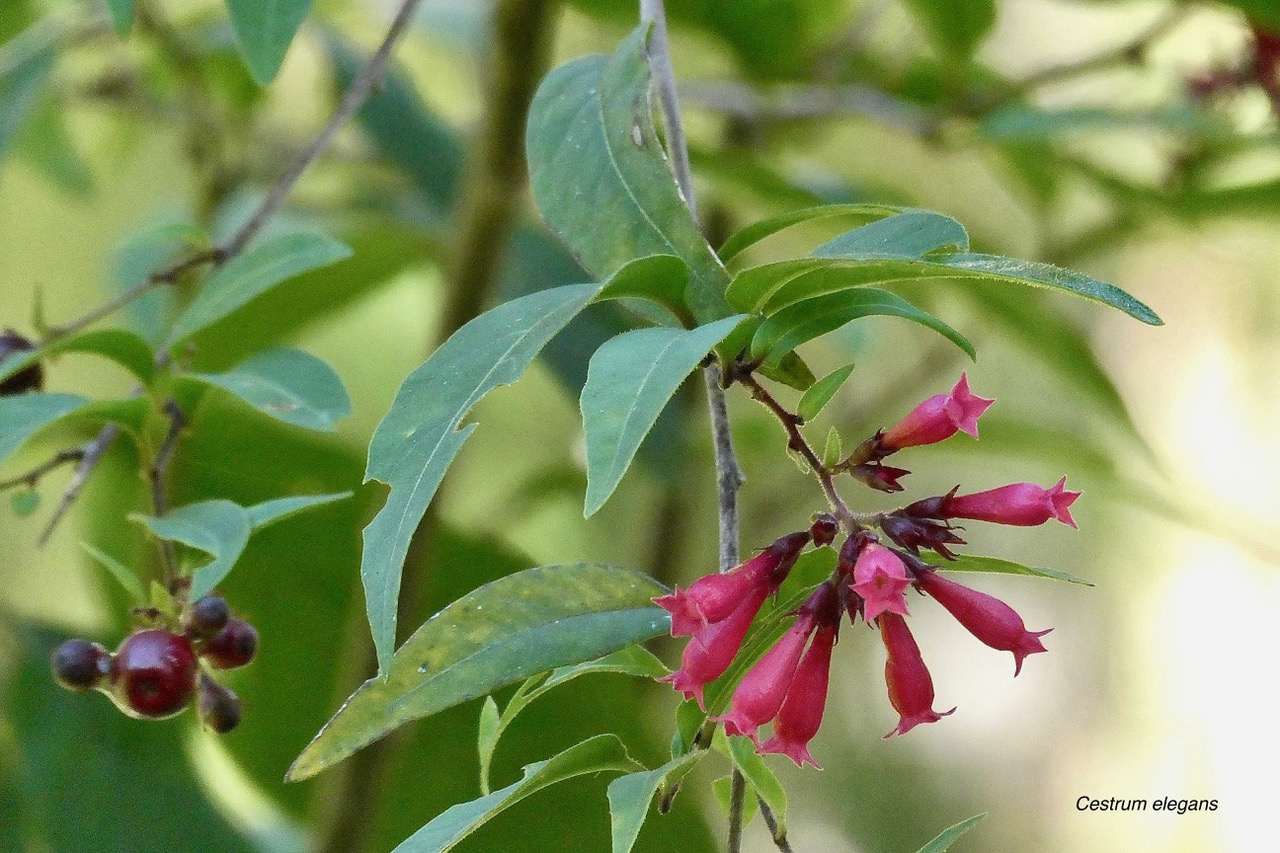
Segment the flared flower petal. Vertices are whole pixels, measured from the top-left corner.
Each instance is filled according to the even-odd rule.
[[[900,716],[899,724],[884,737],[903,735],[919,724],[935,722],[954,712],[955,708],[945,712],[936,712],[931,708],[935,698],[933,684],[918,647],[905,621],[896,613],[883,613],[877,621],[887,653],[885,677],[889,700]]]
[[[718,678],[727,670],[740,648],[752,621],[770,592],[764,585],[755,588],[727,618],[705,627],[695,634],[685,647],[679,669],[657,680],[669,682],[687,698],[695,698],[705,711],[703,692],[705,685]]]
[[[911,581],[903,563],[893,552],[876,543],[869,543],[861,549],[854,566],[852,590],[864,599],[864,619],[869,622],[885,611],[903,615],[908,615],[905,592]]]
[[[1052,518],[1072,527],[1077,526],[1068,509],[1082,493],[1065,490],[1065,476],[1054,487],[1047,489],[1031,483],[1018,483],[970,495],[948,496],[941,501],[940,518],[964,518],[1018,526],[1034,526],[1042,524]]]
[[[1039,638],[1050,631],[1029,632],[1020,616],[1008,605],[994,597],[954,582],[934,571],[924,571],[919,574],[917,583],[922,590],[941,604],[977,639],[991,648],[1012,653],[1015,661],[1015,676],[1020,673],[1022,663],[1026,656],[1047,651]]]
[[[807,531],[781,537],[764,551],[727,572],[708,575],[697,580],[688,589],[682,590],[678,587],[672,595],[655,598],[654,603],[668,611],[672,618],[671,636],[695,635],[709,625],[722,621],[735,611],[740,603],[752,595],[757,587],[765,587],[770,592],[775,591],[785,578],[811,536]]]
[[[959,431],[963,431],[974,437],[978,437],[977,420],[995,400],[978,397],[970,392],[965,373],[949,393],[928,398],[913,409],[902,421],[880,436],[879,450],[886,454],[908,447],[935,443],[947,439]]]
[[[831,658],[838,631],[838,620],[835,626],[821,627],[798,665],[785,699],[775,719],[772,737],[758,748],[760,753],[780,753],[788,756],[800,767],[806,763],[819,767],[808,751],[808,744],[820,729],[824,713],[828,690]]]

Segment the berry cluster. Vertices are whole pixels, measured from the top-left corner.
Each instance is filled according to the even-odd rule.
[[[690,636],[679,669],[664,679],[705,710],[704,687],[728,672],[766,598],[776,593],[807,545],[832,546],[844,530],[835,571],[794,612],[791,626],[738,683],[726,713],[710,718],[725,725],[726,734],[750,737],[760,753],[785,753],[799,765],[815,764],[807,745],[820,728],[827,694],[831,655],[844,617],[878,628],[887,653],[885,676],[889,700],[901,719],[886,738],[952,713],[933,710],[935,688],[904,617],[909,614],[905,594],[909,586],[934,599],[984,645],[1013,654],[1016,676],[1026,656],[1046,650],[1039,638],[1049,631],[1029,632],[1016,612],[1000,600],[944,578],[921,554],[922,547],[954,560],[950,547],[964,544],[950,521],[956,517],[1020,526],[1039,525],[1053,518],[1075,527],[1068,508],[1080,494],[1064,490],[1065,479],[1048,489],[1025,482],[958,497],[958,488],[889,512],[857,515],[836,499],[834,511],[818,515],[811,529],[781,537],[762,552],[727,572],[707,576],[654,602],[671,613],[672,636]],[[963,374],[950,393],[926,399],[898,424],[867,439],[848,459],[818,472],[826,485],[838,470],[882,491],[901,491],[898,480],[910,472],[881,464],[884,458],[904,448],[941,441],[963,431],[977,438],[977,419],[994,402],[972,395]],[[772,722],[772,737],[761,743],[757,730]]]
[[[100,644],[76,638],[62,643],[52,654],[51,663],[55,677],[63,687],[78,691],[97,689],[109,696],[125,715],[141,719],[164,719],[180,713],[195,698],[201,722],[218,733],[228,733],[239,724],[243,704],[233,691],[214,680],[198,666],[201,658],[212,669],[233,669],[247,665],[255,657],[259,634],[249,623],[232,615],[226,601],[215,594],[198,599],[186,609],[178,633],[160,626],[140,629],[124,639],[113,655]]]

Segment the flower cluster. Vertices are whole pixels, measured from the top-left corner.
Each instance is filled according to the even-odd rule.
[[[945,578],[921,555],[921,548],[954,560],[950,547],[965,544],[950,521],[968,519],[1020,526],[1040,525],[1053,518],[1075,528],[1069,509],[1080,493],[1065,490],[1065,478],[1049,489],[1025,482],[959,496],[959,486],[944,495],[923,499],[891,512],[857,516],[842,506],[840,516],[822,512],[809,531],[789,534],[730,571],[701,578],[687,589],[654,600],[671,614],[673,636],[690,636],[679,669],[664,679],[708,711],[703,689],[728,671],[767,598],[777,592],[806,546],[832,546],[844,528],[835,571],[790,614],[791,625],[738,682],[726,711],[709,719],[723,724],[727,734],[750,737],[760,753],[784,753],[799,765],[814,764],[807,746],[820,727],[827,695],[832,653],[844,615],[878,629],[887,653],[885,677],[889,701],[900,721],[885,737],[904,734],[919,724],[935,722],[956,710],[936,711],[933,682],[905,618],[909,615],[906,593],[910,587],[936,601],[982,644],[1013,654],[1016,677],[1026,656],[1047,651],[1039,638],[1049,631],[1028,631],[1021,617],[1003,601]],[[829,470],[842,470],[882,491],[901,491],[898,479],[910,472],[882,465],[882,459],[904,448],[942,441],[961,431],[977,437],[977,420],[994,401],[972,395],[963,374],[950,393],[925,400],[894,427],[868,438],[850,458]],[[771,723],[772,736],[762,740],[758,730]]]

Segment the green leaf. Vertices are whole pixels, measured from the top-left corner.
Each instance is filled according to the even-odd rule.
[[[461,426],[462,419],[482,397],[497,386],[514,383],[537,354],[598,292],[599,285],[567,285],[509,301],[466,323],[404,380],[393,402],[371,439],[365,481],[376,479],[392,487],[386,503],[364,531],[362,571],[368,617],[378,655],[380,673],[386,673],[394,645],[400,578],[409,541],[453,458],[476,425]]]
[[[295,232],[264,240],[252,246],[209,276],[191,303],[175,323],[169,334],[165,347],[170,348],[199,331],[224,318],[271,288],[296,275],[333,263],[350,255],[350,250],[342,244],[318,233]]]
[[[486,795],[490,793],[488,782],[489,769],[502,729],[502,721],[496,701],[491,696],[487,696],[482,706],[478,723],[477,745],[482,793]]]
[[[918,260],[931,253],[951,246],[964,253],[969,249],[968,233],[959,222],[942,214],[921,210],[908,210],[897,215],[887,217],[852,230],[818,247],[812,254],[819,258],[889,259]]]
[[[129,595],[135,603],[140,605],[146,602],[147,597],[142,584],[137,574],[132,570],[105,552],[86,542],[81,541],[79,546],[105,568]]]
[[[683,301],[689,275],[688,266],[680,258],[670,255],[653,255],[633,260],[621,267],[608,281],[597,297],[596,301],[619,298],[637,298],[649,300],[665,308],[678,323],[688,326],[696,325]]]
[[[676,187],[652,121],[649,74],[645,54],[648,25],[637,27],[610,56],[595,55],[577,59],[553,70],[543,81],[531,104],[527,126],[526,145],[532,191],[541,213],[589,271],[602,280],[634,258],[663,254],[679,256],[689,266],[690,276],[684,300],[698,322],[705,323],[732,314],[723,296],[729,278],[710,246],[706,243]]]
[[[297,31],[310,10],[313,0],[225,0],[241,52],[252,75],[259,84],[265,86],[273,80]]]
[[[933,43],[944,55],[957,59],[968,59],[994,25],[996,18],[996,6],[993,0],[907,0],[906,5],[917,18]]]
[[[58,97],[47,97],[39,102],[16,140],[16,151],[64,192],[82,199],[87,198],[93,190],[93,171],[79,150],[68,125],[68,110]]]
[[[61,393],[27,393],[23,395],[0,397],[0,463],[5,460],[36,432],[75,411],[88,405],[90,401],[77,395]]]
[[[933,254],[922,260],[880,259],[829,259],[805,258],[768,264],[743,270],[733,281],[727,293],[730,302],[742,310],[770,314],[801,300],[849,289],[902,281],[938,279],[953,280],[985,280],[1058,289],[1110,305],[1150,325],[1161,325],[1162,321],[1145,305],[1120,289],[1082,274],[1040,263],[966,252],[954,254]]]
[[[107,7],[112,21],[113,26],[118,35],[122,37],[126,36],[131,28],[133,19],[135,0],[106,0]]]
[[[213,561],[195,571],[188,595],[192,601],[209,593],[228,575],[247,544],[251,530],[250,517],[244,508],[228,500],[217,499],[178,507],[162,517],[131,515],[133,519],[142,523],[157,537],[186,545],[212,555]]]
[[[723,263],[727,263],[735,256],[747,248],[770,236],[795,225],[819,219],[841,216],[861,218],[870,221],[903,213],[905,208],[887,205],[858,203],[854,204],[829,204],[799,209],[752,223],[730,236],[717,251]]]
[[[1038,577],[1084,585],[1092,587],[1094,584],[1062,571],[1044,568],[1030,567],[1014,562],[997,558],[961,554],[954,560],[947,560],[932,552],[924,551],[923,556],[944,571],[1005,574]]]
[[[936,331],[955,344],[972,359],[977,356],[971,343],[948,325],[895,294],[876,288],[865,287],[849,291],[827,294],[791,304],[766,319],[757,331],[751,343],[752,359],[761,359],[776,365],[782,356],[799,346],[857,319],[870,316],[894,316],[913,321]]]
[[[594,660],[555,669],[541,685],[529,694],[532,698],[582,675],[597,673],[614,673],[654,679],[667,675],[670,671],[655,655],[640,645],[633,645]]]
[[[442,853],[452,848],[498,813],[551,784],[585,774],[606,771],[631,771],[641,766],[628,756],[625,748],[616,735],[602,734],[588,739],[547,760],[526,766],[522,780],[482,798],[453,806],[427,824],[395,848],[394,853]]]
[[[630,465],[641,442],[678,387],[716,345],[745,318],[738,314],[692,330],[653,328],[633,330],[609,340],[592,356],[581,398],[587,457],[587,485],[584,516],[591,517],[610,497]]]
[[[33,489],[29,489],[12,493],[10,499],[11,509],[15,516],[20,518],[29,516],[37,510],[40,504],[40,493]]]
[[[33,350],[14,354],[0,362],[0,381],[45,357],[71,352],[100,355],[113,361],[125,368],[146,385],[155,377],[155,355],[152,349],[140,336],[122,329],[103,329],[78,333]]]
[[[961,821],[946,829],[918,850],[917,853],[943,853],[949,849],[953,843],[984,818],[987,813],[982,813]]]
[[[4,156],[10,142],[18,133],[42,96],[46,83],[55,63],[55,40],[49,37],[45,27],[37,24],[4,44],[6,67],[0,67],[0,159]]]
[[[807,422],[811,421],[816,418],[847,380],[856,366],[851,363],[835,370],[816,382],[802,397],[797,406],[797,413]]]
[[[786,831],[785,820],[788,803],[786,792],[782,785],[761,756],[756,751],[753,743],[746,737],[724,737],[722,729],[720,733],[733,761],[757,795],[763,799],[773,813],[777,823],[779,832],[777,837],[785,837]]]
[[[712,781],[712,793],[726,818],[731,812],[732,788],[733,781],[731,776],[724,776]],[[741,824],[744,828],[750,826],[758,812],[758,802],[754,796],[746,796],[742,805],[742,820]]]
[[[706,751],[697,751],[678,757],[655,769],[626,774],[612,781],[607,790],[611,819],[612,853],[630,853],[646,818],[654,795],[664,779],[673,772],[683,769],[706,755]]]
[[[339,376],[326,362],[303,351],[287,347],[275,347],[257,353],[229,371],[218,374],[190,373],[182,375],[226,390],[268,415],[284,422],[309,429],[332,431],[337,420],[350,414],[350,400]]]
[[[296,496],[270,500],[245,508],[253,531],[261,529],[311,508],[352,497],[353,491],[344,492],[319,495]]]
[[[1064,290],[1114,307],[1149,325],[1163,325],[1163,321],[1147,306],[1121,289],[1077,272],[1056,267],[1049,264],[976,253],[961,253],[929,259],[939,265],[952,270],[968,272],[978,276]]]
[[[799,355],[794,352],[790,352],[783,356],[778,365],[762,364],[756,370],[765,377],[805,393],[815,384],[816,378],[808,366]]]
[[[667,614],[650,601],[666,589],[648,577],[632,571],[595,564],[578,564],[536,568],[498,579],[467,594],[427,621],[396,651],[382,678],[369,679],[351,696],[295,761],[286,777],[293,781],[309,778],[407,722],[425,717],[546,670],[590,660],[663,633],[670,627]]]
[[[826,437],[822,458],[822,464],[827,467],[832,467],[838,463],[842,457],[842,444],[839,432],[835,426],[831,426]]]

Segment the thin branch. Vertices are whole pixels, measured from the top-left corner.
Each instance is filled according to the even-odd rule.
[[[81,460],[85,454],[84,447],[62,449],[53,457],[23,474],[0,483],[0,492],[21,485],[25,485],[29,488],[35,488],[43,476],[69,462]]]
[[[780,826],[772,810],[763,798],[758,796],[758,804],[761,815],[769,829],[775,844],[781,853],[794,853],[786,834],[785,828]]]
[[[117,423],[107,423],[95,437],[80,448],[82,455],[71,481],[64,490],[54,511],[37,540],[39,546],[46,544],[56,526],[78,497],[99,461],[117,437],[121,428]]]
[[[187,421],[181,409],[173,399],[167,399],[163,406],[163,411],[169,418],[169,424],[165,437],[148,470],[154,514],[157,518],[167,514],[168,508],[165,490],[168,470],[175,450],[178,438]],[[176,583],[178,576],[178,569],[175,548],[171,540],[161,539],[161,550],[164,561],[166,587],[171,593],[176,592]]]
[[[858,519],[843,500],[835,488],[832,471],[824,465],[798,428],[803,422],[799,415],[787,411],[751,373],[744,373],[735,377],[751,394],[753,398],[765,406],[779,421],[787,432],[789,449],[800,453],[819,481],[833,511],[851,532],[857,529]]]
[[[721,571],[728,571],[740,562],[740,524],[737,494],[746,479],[736,458],[724,390],[721,384],[721,373],[718,365],[712,364],[705,369],[704,378],[707,391],[715,453],[719,515],[719,562]]]
[[[940,119],[932,112],[874,87],[858,84],[825,85],[793,84],[762,89],[749,83],[727,80],[708,80],[686,83],[680,87],[680,94],[691,104],[751,122],[771,122],[815,119],[846,115],[863,116],[923,137],[936,134]]]
[[[687,144],[683,128],[671,55],[663,0],[640,0],[640,18],[643,23],[649,23],[652,27],[648,48],[648,59],[664,120],[667,137],[667,148],[676,182],[684,201],[696,220],[697,216],[697,204],[694,192]]]
[[[729,820],[728,853],[740,853],[741,848],[746,788],[745,778],[740,770],[735,767],[731,780],[729,804]]]
[[[337,111],[307,147],[300,152],[289,169],[279,180],[251,216],[221,249],[225,257],[234,257],[256,236],[283,203],[291,189],[307,168],[327,146],[338,131],[362,106],[383,74],[392,52],[412,20],[421,0],[405,0],[392,22],[382,42],[347,90]]]

